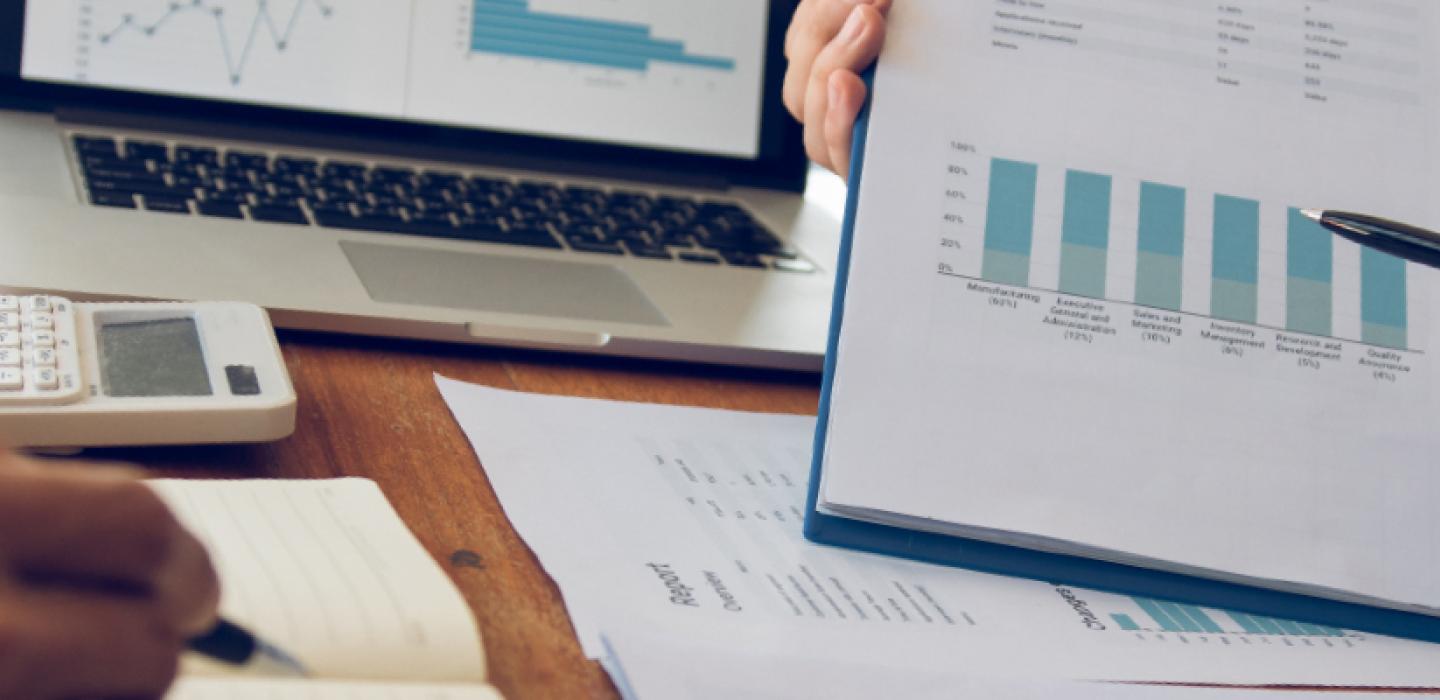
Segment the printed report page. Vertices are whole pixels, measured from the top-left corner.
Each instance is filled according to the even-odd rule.
[[[810,655],[838,668],[853,664],[1036,677],[1231,684],[1434,687],[1440,674],[1440,646],[1266,617],[980,573],[811,543],[801,533],[815,419],[524,394],[439,378],[437,384],[477,453],[510,521],[556,583],[584,648],[594,657],[607,655],[605,640],[663,639],[674,653],[695,643],[780,660],[773,649]],[[707,662],[681,665],[686,673],[733,675],[739,667],[701,653]],[[618,656],[627,676],[654,672],[622,647]]]
[[[1434,547],[1437,449],[1434,272],[1335,238],[1300,215],[1299,208],[1346,209],[1435,226],[1435,5],[1417,0],[1293,2],[1142,2],[1138,0],[924,0],[897,5],[875,89],[828,433],[823,500],[831,509],[987,528],[1277,582],[1293,582],[1440,609],[1440,548]]]

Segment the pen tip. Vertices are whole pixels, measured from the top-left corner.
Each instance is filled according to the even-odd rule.
[[[1303,209],[1299,211],[1303,216],[1314,221],[1319,222],[1324,218],[1324,213],[1322,210],[1310,209]]]

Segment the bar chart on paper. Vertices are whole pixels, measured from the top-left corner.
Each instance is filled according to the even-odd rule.
[[[1341,240],[1301,214],[1301,204],[1190,187],[1186,185],[982,154],[971,144],[951,142],[940,237],[939,274],[988,294],[990,305],[1021,309],[1026,298],[1039,308],[1060,297],[1065,318],[1045,319],[1072,340],[1093,343],[1129,333],[1165,346],[1189,342],[1197,335],[1228,334],[1237,340],[1217,347],[1229,355],[1278,353],[1306,368],[1319,369],[1363,355],[1388,360],[1414,360],[1424,355],[1420,295],[1412,277],[1421,272],[1405,261]],[[1396,378],[1382,367],[1373,378],[1388,382]]]
[[[736,66],[734,58],[700,55],[689,52],[682,41],[653,36],[653,29],[646,24],[537,11],[528,0],[473,0],[471,50],[480,53],[560,62],[586,66],[644,72],[657,63],[709,70],[733,72]]]
[[[1203,637],[1222,640],[1222,643],[1352,646],[1366,639],[1363,635],[1327,626],[1302,623],[1226,610],[1221,610],[1138,597],[1122,598],[1116,596],[1106,623],[1112,629],[1133,633],[1141,638],[1158,640],[1165,637]]]

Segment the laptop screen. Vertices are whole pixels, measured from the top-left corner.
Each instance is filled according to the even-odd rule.
[[[31,80],[456,127],[473,128],[731,158],[754,159],[761,155],[771,9],[769,0],[28,0],[25,5],[20,75]]]

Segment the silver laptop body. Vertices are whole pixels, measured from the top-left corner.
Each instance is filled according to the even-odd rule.
[[[793,2],[679,3],[676,11],[724,28],[761,27],[763,51],[755,56],[695,33],[680,41],[685,23],[569,11],[565,2],[481,0],[461,4],[468,31],[456,49],[494,74],[536,72],[580,81],[574,95],[555,98],[556,124],[577,124],[575,134],[513,122],[482,127],[437,117],[341,113],[332,105],[274,104],[160,87],[148,51],[195,57],[195,69],[175,80],[204,80],[204,45],[188,39],[203,31],[252,37],[247,65],[225,58],[235,84],[286,65],[309,37],[317,48],[327,24],[363,31],[377,0],[249,3],[189,0],[183,3],[135,3],[134,14],[120,14],[108,3],[4,0],[0,9],[0,96],[0,287],[13,291],[46,291],[83,299],[244,300],[266,306],[277,326],[346,333],[805,370],[820,368],[826,338],[839,224],[833,215],[802,197],[805,167],[799,133],[778,104],[781,35]],[[734,85],[755,62],[744,85],[760,108],[753,129],[728,129],[755,138],[683,148],[686,136],[602,138],[594,133],[630,129],[611,114],[591,127],[583,110],[595,85],[621,90],[672,79],[677,86]],[[659,120],[668,96],[635,98],[634,121]],[[415,0],[405,4],[414,18],[413,37],[442,2]],[[128,66],[141,86],[116,89],[115,66]]]

